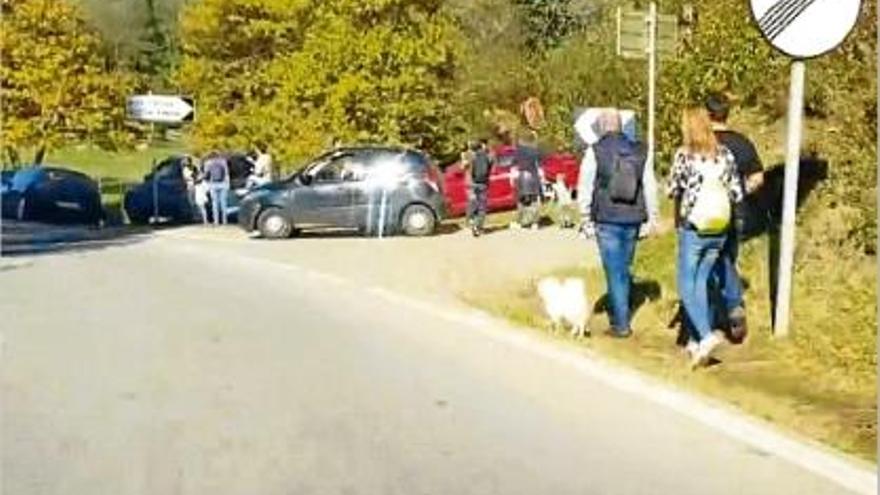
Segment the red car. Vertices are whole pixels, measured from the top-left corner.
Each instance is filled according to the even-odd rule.
[[[516,208],[516,198],[514,189],[510,182],[510,168],[513,162],[515,147],[502,145],[493,149],[496,159],[491,172],[488,193],[488,210],[492,212],[509,210]],[[462,169],[460,162],[446,167],[444,174],[444,192],[446,199],[448,216],[453,217],[463,216],[467,209],[469,180]],[[541,164],[547,181],[555,181],[557,175],[562,174],[566,184],[571,190],[575,190],[577,184],[580,164],[578,159],[575,155],[563,153],[554,153],[545,156]]]

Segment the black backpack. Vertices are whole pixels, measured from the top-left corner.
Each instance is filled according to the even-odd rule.
[[[614,153],[614,161],[611,168],[611,175],[608,181],[607,186],[608,193],[612,203],[621,203],[631,205],[637,202],[641,192],[642,176],[641,178],[642,160],[638,153],[633,153],[632,150],[623,150],[619,148]]]

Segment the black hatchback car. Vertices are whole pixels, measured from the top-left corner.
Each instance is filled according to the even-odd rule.
[[[104,219],[104,215],[99,188],[96,182],[82,173],[59,167],[38,165],[31,166],[12,172],[3,172],[0,176],[0,187],[2,191],[2,217],[22,220],[64,224],[100,224]]]
[[[356,147],[337,149],[319,156],[300,171],[286,179],[257,188],[242,199],[238,216],[240,226],[248,232],[258,230],[264,238],[275,239],[288,237],[300,230],[328,228],[355,229],[367,234],[388,233],[401,233],[412,236],[423,236],[432,234],[446,213],[440,171],[424,153],[403,148],[387,147]]]
[[[194,211],[189,199],[183,173],[183,163],[187,156],[173,156],[164,160],[154,167],[153,171],[145,176],[143,181],[128,192],[124,199],[124,207],[130,221],[135,224],[145,224],[152,218],[167,219],[175,223],[191,223],[194,219]],[[243,193],[247,178],[253,166],[245,155],[240,153],[225,153],[229,165],[232,194],[228,195],[229,215],[234,218],[237,211],[239,198]]]

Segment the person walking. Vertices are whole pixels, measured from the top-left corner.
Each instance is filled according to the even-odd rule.
[[[214,151],[209,154],[204,163],[204,175],[207,182],[211,202],[213,222],[215,226],[228,223],[228,212],[227,205],[228,195],[230,188],[230,178],[228,162],[220,153]]]
[[[487,197],[490,180],[492,161],[486,140],[482,140],[471,144],[467,161],[463,161],[469,173],[470,185],[467,217],[474,237],[479,237],[484,231],[484,226],[487,209]]]
[[[579,178],[577,186],[577,200],[579,211],[583,220],[578,230],[582,238],[589,239],[595,236],[590,216],[593,193],[593,182],[596,165],[596,159],[593,147],[604,135],[599,118],[607,112],[618,112],[622,134],[635,145],[640,145],[637,130],[636,111],[612,108],[589,108],[582,112],[575,124],[575,130],[583,150],[583,156],[579,169]],[[650,161],[652,157],[647,157],[642,180],[644,194],[646,203],[648,219],[641,227],[639,237],[646,238],[659,229],[660,221],[660,212],[657,182],[653,167]]]
[[[704,108],[684,110],[682,120],[683,144],[675,154],[668,187],[668,195],[676,201],[678,234],[677,287],[687,321],[685,326],[690,334],[687,346],[692,368],[706,364],[717,347],[722,343],[722,338],[713,329],[712,312],[708,291],[709,280],[727,241],[732,215],[731,205],[741,202],[742,190],[736,178],[736,168],[733,154],[717,141],[708,113]]]
[[[757,203],[756,194],[763,184],[763,166],[755,145],[744,135],[729,128],[727,124],[730,110],[730,101],[723,94],[713,94],[706,100],[706,108],[709,114],[716,139],[732,153],[736,168],[735,178],[744,192],[744,199],[734,210],[733,222],[714,275],[724,301],[727,319],[733,337],[741,340],[747,333],[747,324],[742,283],[737,270],[737,262],[740,244],[747,233],[763,229],[766,225],[766,215]]]
[[[610,109],[599,114],[597,123],[602,136],[592,148],[595,158],[595,167],[585,167],[585,187],[591,194],[588,213],[584,220],[584,230],[596,238],[606,279],[608,306],[610,325],[607,335],[617,338],[627,338],[632,335],[630,301],[632,282],[631,266],[633,261],[641,227],[647,222],[648,216],[643,178],[647,159],[645,148],[640,143],[629,138],[622,132],[620,116],[616,110]]]
[[[516,148],[510,178],[511,183],[515,188],[517,199],[517,220],[511,224],[511,228],[530,228],[535,231],[539,228],[541,198],[543,191],[544,175],[540,166],[541,156],[537,142],[537,135],[533,132],[529,132],[526,137],[521,139]]]

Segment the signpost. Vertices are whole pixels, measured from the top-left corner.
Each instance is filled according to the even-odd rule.
[[[149,95],[136,95],[129,98],[127,102],[127,113],[130,119],[153,123],[182,123],[194,121],[195,111],[194,102],[192,98],[182,96],[160,95],[147,94]]]
[[[753,17],[764,36],[775,48],[792,58],[788,120],[788,139],[786,153],[781,241],[776,309],[774,320],[774,333],[778,338],[789,335],[791,298],[795,243],[796,208],[804,100],[805,70],[805,59],[817,57],[832,51],[843,42],[855,25],[861,10],[862,0],[750,0]]]
[[[617,12],[617,54],[623,58],[642,60],[648,58],[648,120],[647,139],[648,143],[646,171],[646,175],[653,179],[654,173],[656,142],[655,134],[656,122],[656,95],[657,61],[659,55],[672,55],[676,51],[678,35],[678,21],[675,15],[658,15],[656,2],[651,2],[648,12],[634,11],[624,12],[619,6]],[[659,211],[650,211],[650,216],[656,219],[659,215]]]

